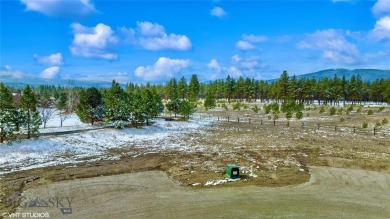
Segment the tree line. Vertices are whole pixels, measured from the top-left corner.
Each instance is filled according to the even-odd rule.
[[[352,75],[350,79],[344,76],[340,77],[336,75],[332,78],[324,78],[320,79],[310,78],[297,78],[294,74],[291,78],[285,70],[277,80],[270,81],[258,80],[240,77],[237,80],[229,76],[225,79],[216,80],[208,83],[201,84],[199,98],[206,98],[210,93],[217,99],[222,99],[243,101],[244,100],[248,101],[259,100],[262,102],[270,102],[274,101],[281,102],[288,99],[303,103],[313,103],[317,100],[319,104],[339,104],[339,102],[344,102],[360,103],[369,101],[381,103],[385,102],[390,103],[390,79],[379,79],[371,82],[362,80],[360,75]]]
[[[127,125],[138,126],[144,124],[148,125],[150,121],[157,117],[165,108],[175,114],[187,118],[197,110],[199,98],[203,99],[202,105],[207,109],[214,108],[218,99],[224,99],[230,101],[259,101],[269,103],[264,106],[266,111],[280,111],[273,102],[281,103],[281,110],[290,118],[294,112],[297,118],[302,117],[303,103],[311,104],[316,101],[320,104],[338,104],[342,101],[356,103],[367,101],[390,103],[390,79],[379,79],[371,82],[363,81],[359,75],[354,75],[350,78],[334,76],[333,78],[312,79],[302,78],[298,79],[294,74],[291,78],[285,70],[278,79],[271,81],[258,80],[240,77],[236,80],[228,75],[226,78],[205,83],[200,83],[196,74],[192,75],[188,83],[184,76],[178,81],[174,78],[163,84],[152,84],[141,85],[130,83],[123,87],[114,80],[110,88],[106,89],[91,87],[87,89],[79,87],[66,87],[43,85],[36,87],[27,86],[22,90],[15,90],[0,83],[0,142],[14,140],[18,134],[26,134],[28,138],[38,133],[38,129],[41,124],[45,128],[48,121],[57,113],[60,119],[60,126],[74,111],[82,122],[94,124],[97,122],[112,123],[115,127],[122,128]]]

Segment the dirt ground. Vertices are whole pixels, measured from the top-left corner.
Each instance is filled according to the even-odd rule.
[[[308,115],[302,120],[291,119],[288,127],[286,119],[281,116],[275,124],[263,113],[254,113],[250,108],[238,111],[218,109],[211,111],[199,110],[194,119],[211,119],[216,121],[201,129],[202,133],[195,132],[186,134],[185,139],[179,141],[192,151],[156,151],[148,147],[149,142],[144,142],[144,147],[136,148],[130,146],[107,151],[109,156],[121,158],[117,160],[106,160],[48,167],[16,172],[0,176],[0,213],[12,213],[20,203],[10,204],[10,200],[26,200],[31,197],[68,196],[75,197],[72,218],[110,218],[179,217],[223,217],[232,218],[241,217],[339,218],[389,218],[390,213],[387,207],[389,202],[390,150],[390,135],[374,135],[370,132],[355,133],[342,127],[358,126],[367,120],[370,128],[378,121],[384,118],[390,118],[390,107],[378,113],[376,108],[363,108],[361,113],[353,112],[341,115],[330,116],[327,109],[325,113],[319,114],[317,108],[312,106],[304,113]],[[242,180],[215,186],[204,186],[208,183],[214,183],[224,179],[224,166],[228,163],[237,163],[240,167]],[[58,209],[46,209],[55,219],[62,215]],[[21,208],[18,212],[30,213],[31,208]],[[380,129],[390,131],[390,125],[385,123]],[[368,109],[375,110],[374,115],[367,116]],[[249,177],[251,167],[257,177]],[[229,116],[231,121],[222,121]],[[340,117],[345,117],[344,121],[340,122]],[[173,138],[172,143],[177,144]],[[241,118],[239,123],[237,117]]]
[[[168,177],[166,173],[159,171],[151,171],[61,182],[50,184],[33,189],[27,190],[24,194],[27,200],[32,200],[38,197],[72,197],[71,207],[73,215],[63,215],[58,207],[44,208],[19,208],[18,213],[39,212],[47,212],[51,218],[186,218],[388,218],[390,214],[388,206],[390,202],[390,174],[369,171],[344,169],[324,167],[310,167],[311,178],[309,182],[301,185],[278,188],[269,188],[252,186],[246,187],[216,187],[208,189],[199,189],[181,186]],[[67,207],[68,203],[62,203]]]

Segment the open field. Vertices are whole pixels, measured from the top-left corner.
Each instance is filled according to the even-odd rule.
[[[180,186],[169,178],[164,172],[154,171],[78,180],[55,183],[29,190],[24,193],[25,200],[33,200],[37,197],[72,197],[72,217],[77,218],[223,218],[272,218],[276,217],[289,218],[388,218],[390,211],[388,204],[390,200],[390,175],[378,172],[321,167],[310,168],[311,178],[309,182],[301,185],[278,188],[266,188],[252,187],[237,188],[233,187],[227,188],[193,189]],[[69,218],[71,215],[63,215],[58,207],[51,208],[19,208],[18,213],[35,212],[48,212],[51,218]],[[63,205],[67,207],[66,201]]]
[[[0,159],[0,168],[2,172],[0,190],[1,199],[25,197],[29,194],[42,194],[51,190],[57,192],[57,185],[63,185],[58,191],[63,191],[67,189],[66,194],[79,194],[83,192],[92,198],[107,199],[133,203],[115,216],[122,217],[120,213],[131,213],[136,217],[153,217],[164,214],[164,209],[171,209],[181,200],[184,204],[182,210],[172,211],[172,215],[183,216],[190,212],[202,215],[228,216],[228,211],[223,211],[225,205],[237,200],[238,212],[230,212],[232,216],[254,217],[255,215],[289,217],[340,217],[347,218],[362,215],[384,218],[389,214],[387,209],[390,166],[390,136],[385,134],[374,135],[370,132],[354,132],[341,128],[356,126],[359,130],[363,122],[367,122],[372,129],[377,121],[390,117],[389,107],[378,113],[379,107],[363,107],[361,112],[352,111],[349,115],[340,115],[330,116],[327,108],[325,113],[318,114],[319,106],[312,106],[304,112],[305,117],[301,120],[291,119],[289,127],[285,126],[287,121],[281,114],[275,125],[263,112],[255,113],[250,109],[255,103],[248,103],[249,109],[236,111],[219,108],[209,111],[199,110],[190,122],[158,120],[153,126],[136,129],[105,129],[58,136],[47,136],[34,140],[23,140],[10,146],[1,146],[0,151],[8,156]],[[241,168],[242,180],[235,182],[223,183],[225,163],[237,163]],[[99,187],[100,183],[107,186],[107,192],[102,195],[83,187],[90,181],[68,181],[99,176],[108,176],[90,179]],[[81,208],[79,212],[83,217],[93,216],[91,203],[84,205],[76,201]],[[166,204],[156,208],[163,200],[152,200],[157,192],[167,196]],[[150,170],[161,170],[167,173],[170,179],[160,172],[136,173],[131,177],[125,173],[143,172]],[[12,212],[13,207],[1,204],[0,212]],[[132,185],[142,184],[149,188],[143,192]],[[251,166],[258,177],[254,178],[249,176]],[[380,129],[389,132],[389,124],[383,124]],[[192,198],[201,192],[202,202]],[[72,187],[76,182],[80,184],[80,190]],[[366,115],[369,109],[375,111],[374,115]],[[177,201],[169,193],[176,194],[180,197]],[[325,127],[340,127],[337,131]],[[146,208],[148,202],[155,208]],[[74,218],[79,218],[76,212],[76,203]],[[345,206],[346,211],[342,210],[339,205]],[[340,117],[345,117],[344,121],[340,123]],[[66,180],[61,184],[52,183]],[[228,122],[224,121],[228,117],[232,119]],[[112,201],[112,206],[116,206],[116,201]],[[241,117],[240,124],[236,119]],[[234,196],[239,191],[238,198]],[[123,181],[125,186],[119,184]]]

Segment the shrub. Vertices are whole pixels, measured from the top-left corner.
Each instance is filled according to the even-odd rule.
[[[223,108],[227,111],[228,109],[227,105],[224,103],[222,103],[221,106]]]
[[[340,122],[344,122],[345,120],[344,116],[343,118],[342,116],[340,119]]]
[[[271,108],[273,113],[275,114],[279,113],[280,108],[278,103],[275,102],[271,104]]]
[[[382,121],[382,125],[384,125],[388,123],[389,122],[387,118],[384,118]]]
[[[321,107],[319,111],[320,115],[321,114],[325,112],[325,106],[321,106]]]
[[[268,120],[271,120],[272,118],[271,114],[270,116],[269,114],[267,117]]]
[[[369,115],[373,115],[374,114],[373,110],[369,109],[371,110],[368,110],[367,114]]]
[[[296,118],[298,119],[302,119],[303,117],[303,113],[301,111],[297,111],[299,112],[296,112]],[[306,115],[309,116],[309,115],[310,114]]]
[[[368,122],[363,122],[362,127],[363,128],[368,128]]]
[[[337,111],[338,116],[339,115],[342,115],[343,109],[344,108],[339,108]]]
[[[248,105],[243,104],[242,107],[243,105],[243,109],[248,109],[249,108]]]
[[[288,119],[291,119],[292,117],[292,113],[293,112],[289,111],[285,113],[285,117]]]
[[[274,114],[273,116],[273,120],[277,120],[279,118],[278,114]]]
[[[331,107],[329,111],[330,115],[332,115],[332,116],[336,114],[336,110],[335,107],[332,107],[332,109]]]
[[[359,106],[356,112],[359,113],[361,113],[362,109],[362,106]]]
[[[258,113],[260,109],[259,109],[257,105],[252,108],[253,112]]]
[[[310,114],[306,114],[306,117],[310,117]]]
[[[376,121],[375,127],[380,127],[382,125],[381,122],[382,121],[378,121],[377,123]]]
[[[350,112],[354,110],[353,105],[349,105],[351,106],[348,106],[347,111],[348,112]]]
[[[126,123],[126,122],[122,120],[119,120],[114,122],[114,127],[119,129],[123,129],[125,127]]]
[[[381,112],[386,108],[383,106],[379,108],[378,111],[379,112]]]
[[[237,110],[240,111],[241,107],[241,103],[240,102],[236,102],[233,106],[233,110]]]
[[[264,104],[263,106],[263,110],[264,109],[266,114],[269,114],[271,110],[271,105]]]

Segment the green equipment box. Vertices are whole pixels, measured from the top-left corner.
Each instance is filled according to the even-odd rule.
[[[239,166],[238,166],[234,164],[227,164],[226,167],[226,176],[232,179],[236,179],[239,178]]]

